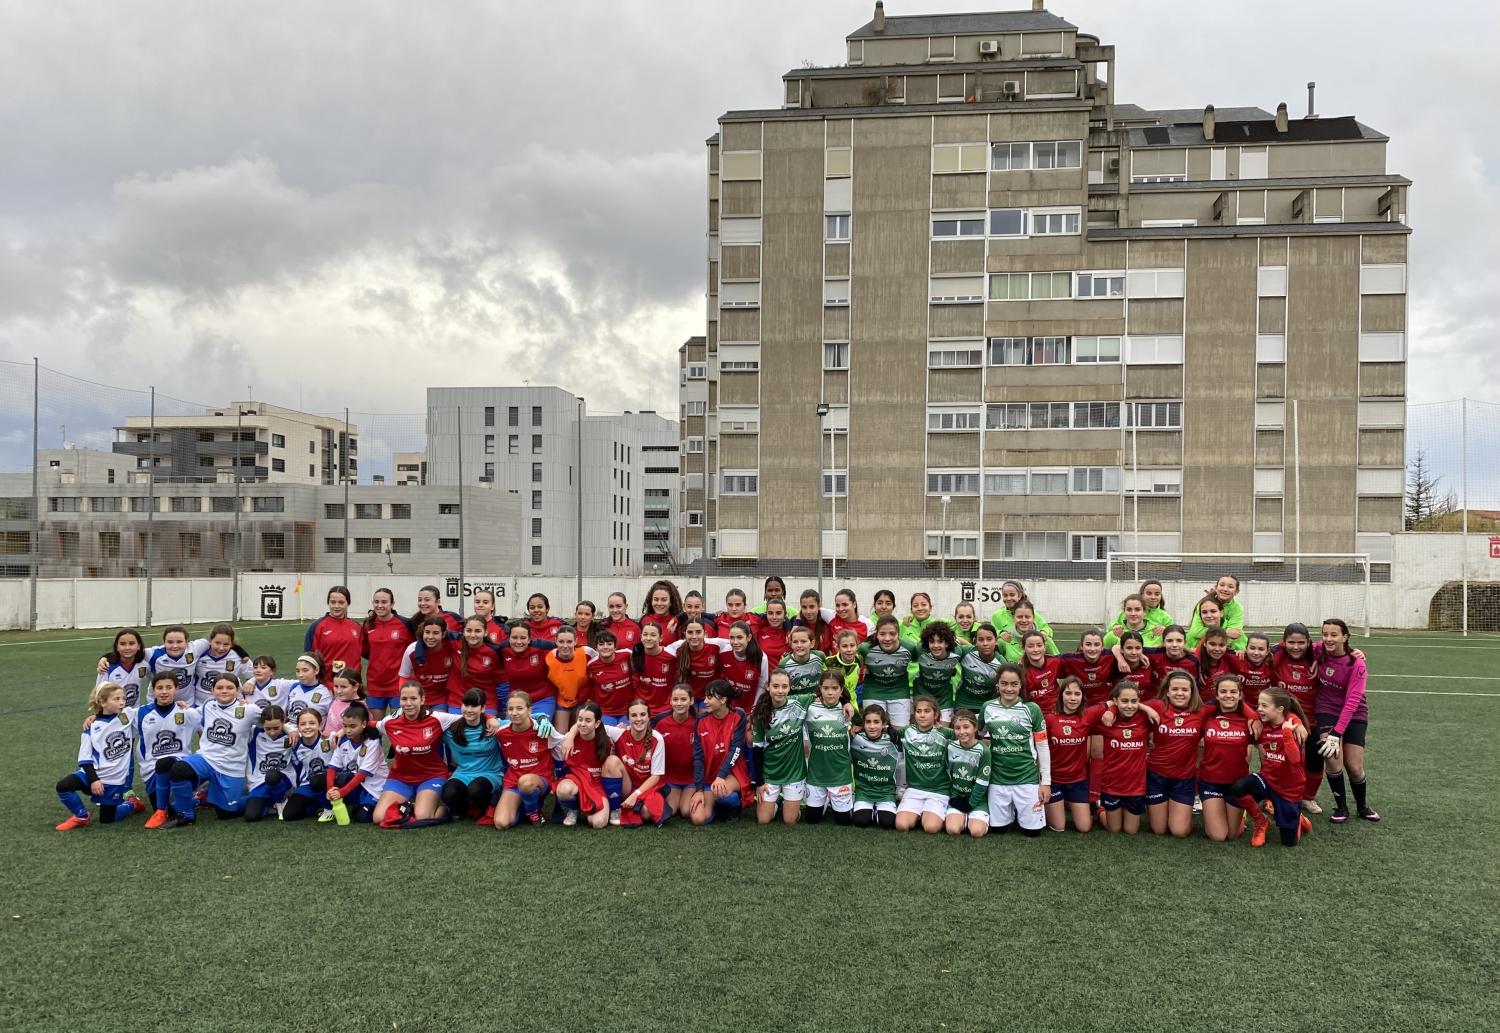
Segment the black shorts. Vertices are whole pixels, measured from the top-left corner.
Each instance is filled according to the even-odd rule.
[[[949,798],[949,804],[950,812],[955,812],[967,815],[971,810],[970,800],[968,796],[953,796]]]
[[[1364,747],[1366,743],[1367,721],[1361,720],[1351,720],[1341,737],[1343,744]],[[1337,715],[1319,714],[1315,716],[1316,733],[1307,745],[1309,749],[1315,748],[1314,744],[1323,733],[1332,733],[1337,723]]]

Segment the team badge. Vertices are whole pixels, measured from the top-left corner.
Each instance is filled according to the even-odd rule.
[[[1071,725],[1063,725],[1062,729],[1065,735],[1072,735],[1072,729]]]
[[[360,747],[358,754],[361,757],[365,757],[368,746],[367,743]]]
[[[1231,724],[1226,720],[1220,720],[1220,726],[1222,730],[1228,730]]]
[[[194,655],[190,652],[185,653],[183,659],[186,664],[191,664],[194,660]]]
[[[334,673],[342,672],[345,669],[346,665],[345,661],[341,660],[335,660],[332,664],[332,668]]]
[[[1128,739],[1132,737],[1132,730],[1128,728],[1123,729],[1122,738]]]
[[[269,698],[274,699],[279,691],[277,687],[273,686],[266,690],[266,694]]]
[[[176,725],[182,725],[185,723],[185,715],[180,711],[174,715]]]
[[[1184,720],[1181,716],[1177,716],[1174,721],[1175,726],[1180,727],[1184,724]]]
[[[242,706],[237,706],[235,712],[236,718],[243,718],[245,715],[245,708]]]

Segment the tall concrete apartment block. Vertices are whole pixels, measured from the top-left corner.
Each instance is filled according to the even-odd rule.
[[[584,575],[637,575],[647,567],[647,445],[676,444],[677,428],[655,413],[589,414],[583,400],[554,386],[427,388],[426,484],[449,485],[462,484],[517,494],[521,503],[521,575],[572,575],[578,571],[580,545]],[[482,529],[466,528],[466,534],[483,533]]]
[[[792,569],[825,551],[853,574],[922,573],[945,556],[950,572],[1067,575],[1110,550],[1255,553],[1369,551],[1378,561],[1402,523],[1408,179],[1386,173],[1386,137],[1351,117],[1321,117],[1268,110],[1206,106],[1152,111],[1114,99],[1114,48],[1037,5],[1028,11],[888,17],[877,3],[874,19],[847,36],[847,65],[795,69],[783,76],[783,107],[725,112],[709,142],[707,334],[682,346],[683,548],[769,569]]]

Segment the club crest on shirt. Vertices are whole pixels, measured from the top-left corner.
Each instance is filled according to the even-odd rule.
[[[244,706],[237,706],[235,710],[235,717],[238,719],[245,717],[245,710]]]
[[[1183,725],[1184,721],[1183,717],[1179,716],[1174,719],[1175,726],[1180,727]]]
[[[1127,728],[1123,729],[1122,736],[1123,738],[1128,739],[1132,737],[1132,729]]]
[[[185,714],[179,710],[174,716],[175,723],[182,726],[185,722]]]
[[[1230,722],[1225,719],[1221,719],[1219,723],[1222,730],[1228,730],[1230,726]]]
[[[1062,730],[1065,735],[1072,735],[1072,726],[1066,724],[1062,726]]]

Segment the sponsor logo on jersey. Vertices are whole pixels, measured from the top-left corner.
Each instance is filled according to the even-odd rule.
[[[152,742],[151,753],[155,756],[165,756],[183,751],[183,745],[178,736],[170,731],[164,730],[156,733]]]
[[[215,720],[205,732],[204,737],[213,743],[228,747],[233,746],[236,741],[232,723],[226,719],[221,718]]]
[[[130,748],[129,737],[121,732],[114,732],[107,737],[103,752],[104,759],[111,761],[117,760],[127,755]]]

